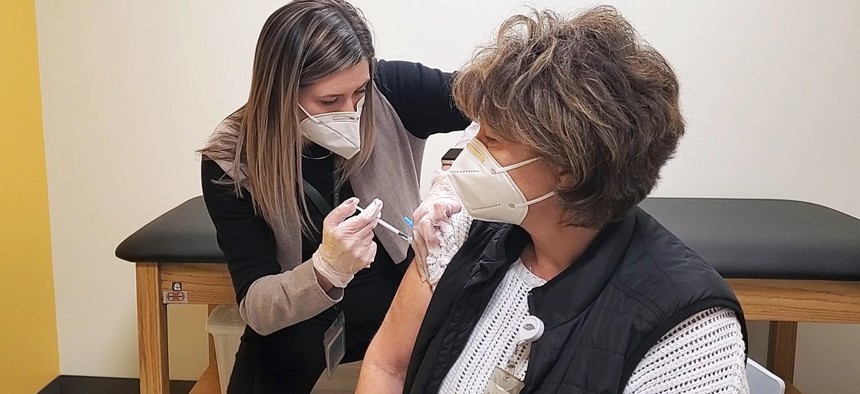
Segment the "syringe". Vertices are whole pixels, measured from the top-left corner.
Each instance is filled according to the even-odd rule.
[[[378,219],[378,223],[390,231],[391,231],[406,241],[410,243],[412,242],[412,237],[399,230],[395,227],[380,218]],[[363,213],[364,209],[356,205],[356,209]]]

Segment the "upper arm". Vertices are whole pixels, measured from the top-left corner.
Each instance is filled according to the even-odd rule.
[[[468,126],[469,122],[455,106],[452,97],[452,83],[454,74],[427,67],[419,63],[399,61],[387,61],[379,60],[376,65],[377,84],[380,90],[396,111],[404,126],[410,133],[419,138],[425,139],[431,135],[437,133],[461,130]]]
[[[371,343],[363,363],[362,372],[358,388],[372,388],[389,387],[385,382],[392,383],[387,380],[393,378],[401,390],[416,339],[432,295],[430,287],[427,283],[421,281],[416,264],[411,263],[393,300],[390,308],[378,332]]]
[[[216,229],[218,243],[228,262],[228,266],[237,296],[237,302],[241,303],[252,283],[263,276],[279,274],[281,268],[277,260],[277,252],[274,234],[266,221],[255,213],[250,195],[246,190],[242,197],[236,196],[232,186],[214,184],[213,181],[225,179],[224,171],[213,161],[204,159],[201,165],[201,173],[203,194],[207,209]]]

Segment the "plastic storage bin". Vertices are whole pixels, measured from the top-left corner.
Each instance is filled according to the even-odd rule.
[[[236,305],[219,305],[211,313],[207,320],[206,326],[207,332],[213,335],[216,353],[221,393],[226,394],[226,390],[235,361],[235,356],[240,344],[240,340],[246,325],[241,319]],[[330,378],[324,371],[315,386],[314,392],[340,391],[345,392],[354,392],[361,366],[361,361],[340,365]],[[322,341],[319,345],[322,349]]]
[[[221,393],[226,394],[228,384],[235,360],[235,356],[238,350],[241,337],[245,329],[245,323],[241,320],[237,305],[218,305],[209,316],[206,323],[206,331],[213,335],[217,361]]]

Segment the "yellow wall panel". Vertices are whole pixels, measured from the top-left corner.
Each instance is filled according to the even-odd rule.
[[[0,4],[0,142],[0,242],[0,342],[0,393],[35,393],[51,381],[59,372],[57,333],[53,284],[47,186],[39,81],[38,55],[36,33],[35,5],[33,0],[2,0]]]

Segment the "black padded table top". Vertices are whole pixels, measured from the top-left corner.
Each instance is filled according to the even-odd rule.
[[[227,263],[217,243],[215,227],[210,218],[202,196],[197,196],[168,211],[144,226],[123,241],[116,249],[116,256],[121,259],[133,262],[186,263]]]
[[[742,199],[657,198],[651,198],[639,204],[643,208],[707,261],[724,277],[733,278],[860,280],[860,220],[829,208],[805,202],[781,200]]]
[[[825,207],[804,202],[780,200],[682,198],[648,198],[640,205],[719,271],[726,278],[860,280],[860,220]],[[195,197],[162,215],[140,229],[123,241],[116,250],[117,257],[132,262],[185,263],[224,263],[225,259],[216,242],[215,230],[206,210],[202,197]]]

